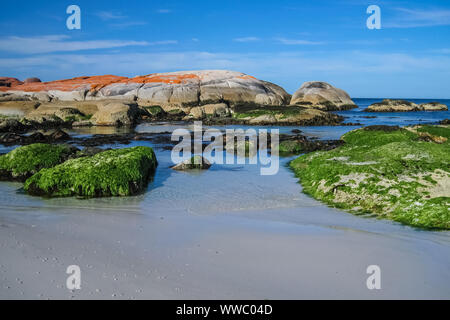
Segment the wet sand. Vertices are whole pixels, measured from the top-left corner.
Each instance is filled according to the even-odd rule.
[[[24,219],[20,208],[2,210],[0,216],[0,299],[239,299],[340,299],[345,298],[368,299],[450,299],[450,232],[421,232],[392,222],[360,218],[319,205],[304,207],[241,212],[225,213],[215,216],[176,211],[142,213],[138,210],[113,211],[106,209],[87,210],[56,208],[52,213],[35,211]],[[77,264],[81,269],[81,290],[69,291],[66,287],[66,267]],[[366,267],[374,264],[380,266],[382,290],[368,290],[366,286]]]

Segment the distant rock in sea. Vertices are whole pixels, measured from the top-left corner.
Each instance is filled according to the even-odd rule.
[[[385,99],[381,102],[372,104],[367,108],[363,111],[370,112],[402,112],[425,111],[442,111],[449,110],[447,106],[438,102],[433,102],[418,104],[409,101],[403,100]]]
[[[325,82],[313,81],[309,82],[305,82],[293,95],[290,104],[293,105],[298,105],[309,106],[320,109],[329,111],[346,110],[358,107],[357,106],[346,92],[331,85]]]

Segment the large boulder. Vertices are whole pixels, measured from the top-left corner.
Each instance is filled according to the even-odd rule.
[[[119,102],[109,102],[111,103],[99,104],[98,107],[98,111],[94,114],[90,120],[94,125],[101,126],[129,126],[135,124],[138,118],[141,113],[140,109],[134,104],[127,104]]]
[[[313,81],[309,82],[305,82],[293,95],[290,104],[293,105],[300,105],[309,106],[329,111],[346,110],[358,107],[357,106],[346,92],[331,85],[325,82]]]
[[[34,83],[38,83],[42,82],[39,78],[33,77],[32,78],[28,78],[23,82],[26,84]]]
[[[152,74],[130,78],[109,75],[89,77],[83,77],[42,83],[38,82],[24,83],[8,81],[9,85],[4,87],[0,91],[17,93],[25,95],[32,95],[38,92],[46,92],[51,99],[66,101],[105,100],[118,99],[122,101],[133,101],[138,100],[141,104],[150,105],[188,107],[225,102],[230,105],[238,103],[253,103],[265,105],[285,105],[289,103],[290,95],[280,87],[271,83],[259,80],[243,73],[223,70],[205,70],[201,71],[187,71]]]

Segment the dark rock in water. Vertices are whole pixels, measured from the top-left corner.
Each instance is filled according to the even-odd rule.
[[[378,125],[371,125],[373,126],[369,126],[362,128],[366,131],[379,131],[390,132],[400,130],[400,127],[398,126],[379,125]]]
[[[11,133],[10,132],[6,133],[0,134],[0,143],[6,145],[10,145],[21,144],[23,140],[23,137],[20,135],[15,133]]]
[[[104,149],[96,147],[87,147],[77,153],[76,156],[79,157],[86,157],[93,156],[97,154],[102,152],[112,150],[110,149]]]
[[[305,136],[301,135],[292,136],[280,135],[279,152],[281,156],[297,155],[298,154],[311,152],[315,151],[322,150],[328,151],[333,149],[344,144],[343,140],[312,140]]]
[[[303,132],[302,131],[298,129],[293,129],[291,132],[295,134],[299,134]]]
[[[0,121],[0,132],[11,132],[18,133],[25,132],[29,130],[29,126],[26,126],[16,119],[5,119],[2,121]]]
[[[70,139],[70,135],[63,131],[59,129],[58,129],[52,133],[51,134],[46,136],[49,141],[59,141],[68,140]]]
[[[34,143],[45,142],[47,141],[47,137],[42,133],[41,132],[37,132],[28,136],[24,136],[24,141],[26,141],[26,143]]]
[[[360,118],[370,119],[377,118],[377,116],[363,116]]]
[[[196,169],[203,170],[209,169],[211,166],[210,162],[201,156],[197,155],[195,156],[194,156],[190,159],[188,159],[172,167],[172,169],[177,170],[192,170]]]
[[[438,123],[441,125],[450,125],[450,119],[445,119],[441,121]]]
[[[0,134],[0,143],[6,145],[11,145],[18,144],[23,145],[37,143],[49,143],[56,142],[65,141],[70,139],[70,135],[63,131],[58,129],[52,133],[47,135],[40,132],[35,132],[29,135],[22,135],[14,133],[8,133]]]

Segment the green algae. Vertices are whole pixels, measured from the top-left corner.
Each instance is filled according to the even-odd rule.
[[[0,156],[0,180],[24,181],[43,168],[50,168],[63,162],[76,151],[76,148],[66,145],[56,145],[42,144],[38,143],[20,147],[12,151],[5,155]]]
[[[370,214],[400,222],[412,226],[433,229],[450,229],[450,191],[448,185],[450,174],[450,145],[448,141],[441,143],[420,140],[420,131],[446,138],[450,133],[450,128],[442,126],[424,126],[418,128],[416,132],[407,129],[383,130],[360,129],[349,132],[342,137],[346,144],[332,151],[319,151],[304,155],[291,162],[290,166],[299,178],[305,193],[331,206],[359,214]]]
[[[60,197],[75,196],[86,197],[127,196],[139,193],[143,191],[157,166],[157,160],[152,148],[146,147],[134,147],[129,148],[104,151],[93,156],[69,160],[52,168],[41,170],[26,181],[24,188],[29,194],[33,195],[51,197]]]

